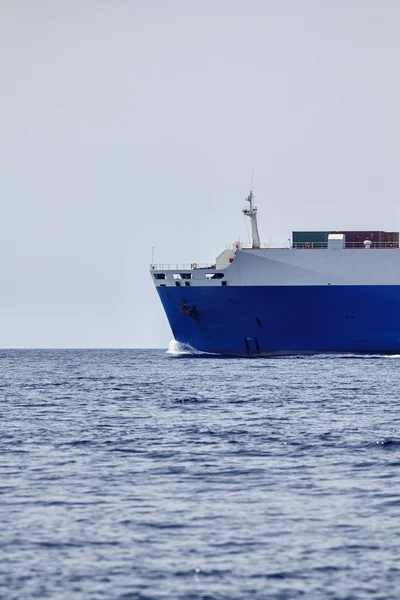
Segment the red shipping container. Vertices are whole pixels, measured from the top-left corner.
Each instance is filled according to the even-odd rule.
[[[385,232],[385,245],[389,247],[393,247],[398,248],[399,246],[399,232]]]
[[[371,248],[399,247],[399,232],[392,232],[363,230],[361,231],[339,231],[335,233],[345,234],[346,238],[346,248],[360,248],[364,247],[364,241],[368,240],[372,241]]]
[[[379,247],[385,240],[385,232],[381,231],[376,231],[366,230],[362,231],[338,231],[337,233],[345,234],[346,238],[346,248],[360,248],[364,247],[364,241],[369,240],[372,242],[371,247]]]

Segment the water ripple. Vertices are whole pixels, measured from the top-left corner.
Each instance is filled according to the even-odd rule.
[[[400,418],[398,408],[400,373],[392,357],[319,356],[244,360],[235,358],[218,360],[207,355],[192,355],[187,347],[181,356],[174,347],[167,356],[164,351],[0,351],[0,535],[2,554],[0,565],[0,597],[10,599],[31,598],[151,600],[165,599],[200,600],[272,599],[395,600],[400,588],[400,536],[398,532],[400,447]]]

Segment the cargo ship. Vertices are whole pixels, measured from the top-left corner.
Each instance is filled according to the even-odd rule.
[[[238,242],[227,248],[211,263],[182,265],[150,264],[150,272],[170,325],[175,340],[199,351],[221,355],[256,356],[333,353],[400,353],[400,253],[398,232],[372,231],[293,231],[291,242],[285,245],[261,245],[257,223],[257,208],[254,204],[254,197],[251,191],[243,212],[250,220],[250,244],[244,245]]]

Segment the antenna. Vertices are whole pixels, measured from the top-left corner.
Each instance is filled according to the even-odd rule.
[[[251,229],[251,248],[260,248],[260,241],[257,224],[257,207],[253,205],[253,200],[254,196],[253,192],[254,178],[254,171],[252,171],[251,182],[251,189],[249,194],[246,198],[250,205],[250,208],[244,208],[243,211],[244,215],[250,217]]]
[[[253,208],[254,190],[254,170],[252,170],[251,181],[250,192],[246,199],[250,204],[250,209],[248,210],[252,211],[255,209],[255,211],[257,210],[254,206]]]

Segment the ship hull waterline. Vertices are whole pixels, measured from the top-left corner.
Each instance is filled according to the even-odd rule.
[[[231,356],[271,356],[329,354],[400,354],[400,285],[274,286],[156,287],[168,319],[175,340],[202,352]]]

